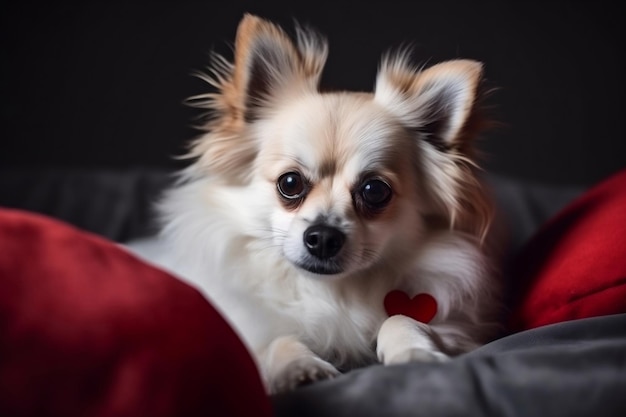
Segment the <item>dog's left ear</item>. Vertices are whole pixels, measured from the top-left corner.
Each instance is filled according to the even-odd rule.
[[[383,62],[377,78],[375,98],[403,121],[406,127],[421,134],[422,139],[428,142],[438,150],[443,151],[458,146],[463,138],[462,130],[474,105],[477,94],[477,89],[482,73],[482,65],[478,62],[470,60],[457,60],[440,63],[420,72],[412,68],[405,57],[401,55],[392,59],[388,58]]]
[[[375,99],[399,119],[408,130],[414,134],[421,154],[421,166],[426,185],[434,203],[433,210],[445,216],[451,226],[461,228],[484,237],[491,219],[490,206],[476,176],[471,141],[480,125],[476,110],[477,92],[482,74],[482,63],[470,60],[456,60],[440,63],[422,71],[417,70],[409,64],[406,55],[385,59],[382,64],[376,82]]]

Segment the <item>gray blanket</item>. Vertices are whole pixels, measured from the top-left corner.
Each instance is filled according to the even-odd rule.
[[[277,416],[333,416],[337,417],[398,416],[495,416],[499,417],[582,416],[626,416],[626,315],[617,315],[562,323],[519,333],[502,338],[445,364],[416,364],[389,366],[378,365],[350,372],[335,379],[314,384],[291,393],[275,396],[273,400]]]

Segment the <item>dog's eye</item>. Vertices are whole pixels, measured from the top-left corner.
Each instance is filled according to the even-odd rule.
[[[301,197],[306,190],[306,186],[305,182],[300,174],[295,172],[289,172],[282,175],[278,178],[277,185],[278,190],[280,194],[284,197],[288,199],[296,199]]]
[[[370,179],[363,183],[361,190],[361,195],[364,202],[369,208],[378,209],[384,207],[389,201],[391,199],[392,193],[391,187],[385,182],[379,179]]]

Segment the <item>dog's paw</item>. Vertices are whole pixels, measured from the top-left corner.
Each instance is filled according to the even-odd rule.
[[[396,315],[389,318],[384,322],[379,331],[377,341],[377,354],[380,362],[384,363],[385,365],[412,362],[444,362],[450,358],[439,349],[434,340],[436,336],[430,327],[426,324],[416,321],[411,318],[400,315]]]
[[[333,378],[341,373],[334,366],[327,362],[316,357],[301,357],[287,364],[283,370],[270,381],[269,385],[270,393],[274,394],[282,392],[290,391],[298,387],[312,383],[321,380]]]
[[[396,351],[389,355],[384,355],[382,361],[385,365],[400,364],[411,362],[436,362],[440,363],[448,361],[450,358],[444,353],[421,348],[409,348],[397,351]]]

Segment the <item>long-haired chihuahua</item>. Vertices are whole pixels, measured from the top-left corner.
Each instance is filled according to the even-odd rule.
[[[193,163],[183,172],[178,183],[166,193],[159,207],[164,224],[163,230],[180,260],[177,272],[197,283],[236,329],[255,357],[269,393],[276,393],[377,361],[388,365],[413,361],[442,361],[475,348],[493,336],[500,288],[484,241],[492,216],[492,205],[478,178],[473,141],[480,126],[477,103],[483,65],[471,60],[451,60],[424,69],[412,65],[405,50],[383,56],[372,92],[320,92],[319,82],[327,56],[326,40],[311,30],[298,26],[293,37],[271,22],[246,14],[237,29],[233,63],[218,55],[205,78],[215,89],[194,99],[196,103],[210,111],[201,135],[189,148]]]

